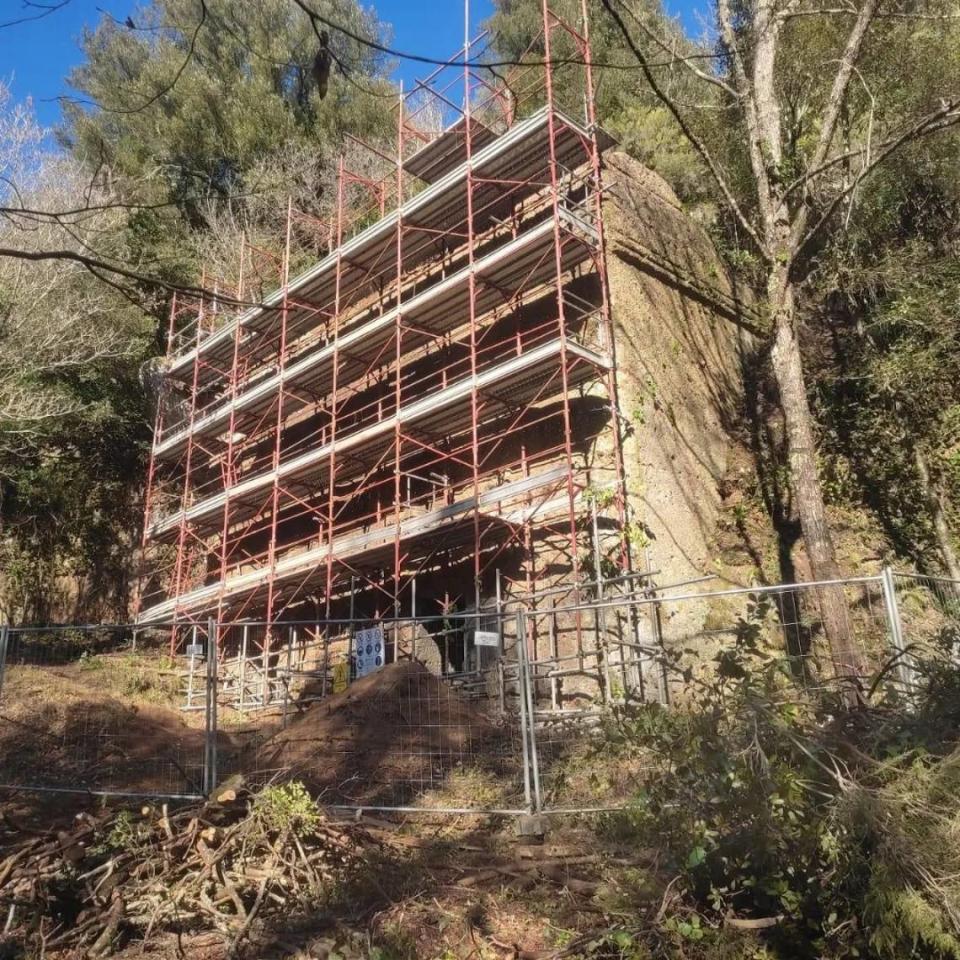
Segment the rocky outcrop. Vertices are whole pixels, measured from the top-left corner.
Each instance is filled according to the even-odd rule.
[[[737,289],[708,235],[684,210],[664,179],[617,151],[606,157],[604,218],[612,316],[614,324],[619,408],[623,420],[625,469],[634,545],[645,551],[661,585],[678,582],[709,572],[710,544],[721,506],[720,486],[732,446],[729,431],[739,413],[743,397],[742,359],[755,335],[763,331],[763,319]]]

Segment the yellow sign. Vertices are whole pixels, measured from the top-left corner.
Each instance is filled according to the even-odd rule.
[[[343,661],[333,665],[333,693],[339,693],[347,689],[349,681],[349,662]]]

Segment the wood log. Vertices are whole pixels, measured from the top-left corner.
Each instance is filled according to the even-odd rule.
[[[94,957],[106,956],[111,950],[114,939],[117,933],[117,929],[124,913],[124,903],[122,897],[115,895],[108,914],[106,924],[100,934],[89,949],[89,956]]]

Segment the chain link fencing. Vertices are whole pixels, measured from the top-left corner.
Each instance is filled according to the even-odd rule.
[[[960,650],[960,582],[884,570],[880,575],[819,583],[712,590],[699,581],[656,592],[645,586],[595,594],[581,603],[582,591],[561,591],[512,611],[496,610],[418,618],[287,623],[199,623],[150,627],[3,628],[0,632],[0,788],[192,798],[234,781],[254,787],[289,779],[301,780],[326,805],[352,809],[504,814],[581,812],[617,808],[628,802],[642,770],[601,761],[623,707],[647,703],[683,710],[720,677],[748,663],[767,672],[771,695],[842,707],[845,689],[907,708],[919,682],[916,665],[931,657],[956,661]],[[826,641],[825,620],[841,612],[851,649],[837,660]]]

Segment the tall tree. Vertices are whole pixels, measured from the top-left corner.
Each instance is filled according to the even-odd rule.
[[[381,81],[383,57],[339,33],[330,42],[334,82],[321,92],[313,65],[323,41],[304,12],[290,0],[262,0],[254,5],[240,0],[155,0],[134,13],[133,28],[104,16],[97,29],[83,35],[84,62],[71,73],[70,82],[80,96],[65,105],[64,143],[92,164],[105,163],[130,177],[150,172],[185,205],[214,191],[225,194],[236,190],[244,175],[263,155],[298,144],[311,143],[322,162],[337,144],[343,132],[368,133],[384,120],[382,97],[392,89]],[[379,40],[384,27],[353,0],[325,0],[317,8],[363,38]]]
[[[798,294],[819,253],[855,211],[858,194],[869,188],[869,175],[908,145],[960,122],[960,79],[957,72],[957,7],[937,1],[898,6],[893,0],[869,0],[825,6],[817,0],[716,0],[717,63],[706,71],[687,59],[664,71],[652,68],[653,53],[669,46],[647,15],[624,0],[601,0],[655,95],[670,113],[707,168],[731,220],[760,262],[761,292],[770,320],[770,359],[785,419],[793,491],[812,573],[820,581],[840,576],[817,465],[817,435],[809,401],[798,332]],[[702,119],[670,89],[668,77],[678,69],[690,73],[722,103],[745,159],[730,168],[702,133]],[[823,619],[835,660],[843,670],[856,674],[860,663],[840,590],[822,590]],[[931,26],[935,24],[940,52],[953,51],[953,62],[938,60],[943,69],[934,89],[897,83],[890,52],[896,51],[902,64],[930,54]]]
[[[277,210],[285,211],[287,193],[295,193],[295,204],[311,214],[322,213],[332,203],[328,183],[346,133],[372,138],[392,129],[389,112],[395,101],[394,88],[384,79],[385,59],[365,44],[338,33],[327,42],[294,0],[151,0],[123,24],[107,16],[82,38],[85,60],[68,78],[79,95],[65,105],[60,142],[88,168],[120,180],[126,199],[142,204],[130,217],[130,242],[152,274],[178,284],[199,283],[213,208],[225,210],[244,227],[252,216],[282,238]],[[382,40],[384,29],[376,17],[353,0],[323,0],[316,8],[366,41]],[[330,59],[331,74],[322,85],[313,66],[322,49]]]

